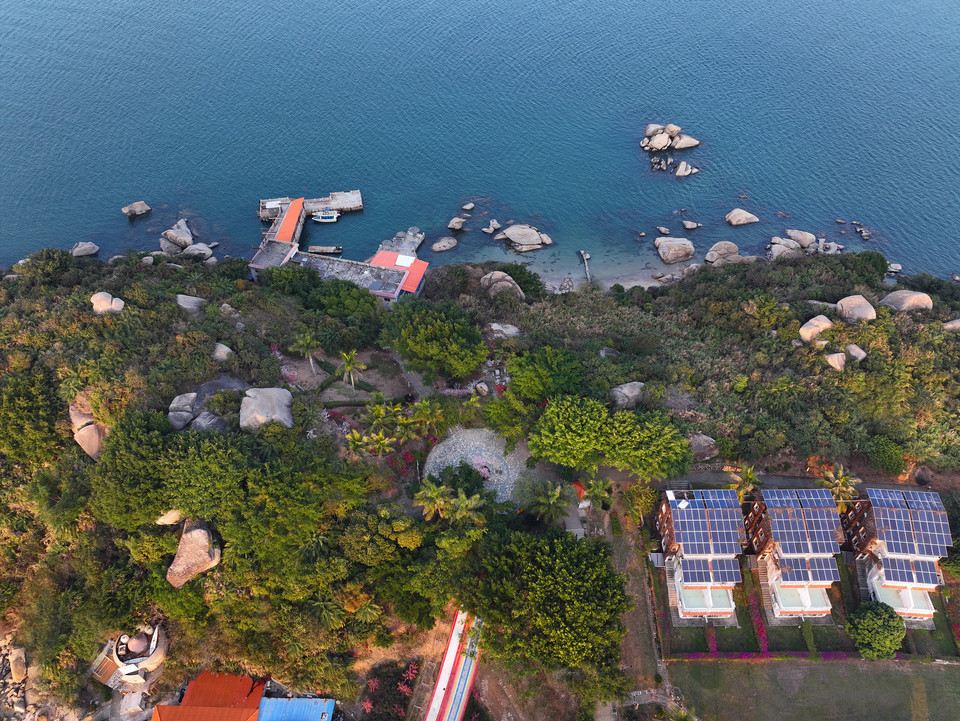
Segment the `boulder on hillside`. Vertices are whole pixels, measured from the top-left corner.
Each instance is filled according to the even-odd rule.
[[[728,213],[725,217],[725,221],[732,226],[739,226],[759,222],[759,218],[756,216],[740,208],[735,208]]]
[[[183,249],[193,244],[193,234],[188,228],[186,219],[180,219],[169,229],[163,232],[162,236],[175,245]]]
[[[956,319],[947,322],[943,324],[943,330],[949,332],[955,332],[960,331],[960,319]]]
[[[168,256],[178,256],[184,251],[181,247],[170,241],[165,238],[161,237],[159,243],[162,253]]]
[[[695,254],[695,250],[692,242],[684,238],[659,237],[655,239],[655,246],[662,261],[667,264],[672,264],[686,261],[692,258]]]
[[[232,349],[221,343],[216,343],[212,356],[212,359],[217,362],[226,362],[233,354]]]
[[[109,293],[102,291],[92,295],[90,299],[93,311],[97,315],[103,315],[107,313],[117,313],[121,312],[125,305],[124,301],[119,298],[115,298]]]
[[[801,340],[807,343],[811,343],[819,334],[833,326],[833,322],[824,315],[818,315],[811,319],[801,326],[799,333]]]
[[[18,684],[23,683],[27,677],[28,666],[27,668],[25,649],[21,647],[14,647],[9,651],[8,659],[10,668],[11,680],[14,684]]]
[[[151,208],[143,201],[137,201],[120,209],[122,212],[129,217],[136,217],[150,212]]]
[[[94,423],[83,427],[74,434],[74,441],[92,458],[97,459],[102,451],[104,440],[108,434],[109,430],[106,426],[99,425]]]
[[[95,255],[99,252],[100,248],[95,243],[88,241],[80,241],[73,246],[71,253],[73,257],[83,257]]]
[[[804,231],[792,229],[786,229],[785,233],[788,238],[798,243],[801,247],[805,249],[816,244],[817,240],[816,236],[812,233]]]
[[[846,359],[846,355],[843,353],[826,354],[825,359],[829,365],[839,372],[844,370]]]
[[[487,331],[490,337],[494,339],[505,339],[522,336],[522,334],[519,328],[512,324],[500,323],[490,323],[487,327]]]
[[[452,237],[442,237],[430,247],[435,252],[442,252],[450,250],[458,246],[458,241]],[[493,232],[491,228],[489,232]]]
[[[525,301],[525,294],[512,277],[503,271],[494,271],[483,276],[480,280],[480,285],[481,289],[486,291],[491,298],[505,292],[512,295],[522,302]]]
[[[77,405],[72,403],[68,407],[68,412],[71,423],[72,432],[75,433],[81,429],[95,422],[95,419],[93,414],[82,409]]]
[[[177,294],[176,299],[177,305],[181,308],[191,313],[198,312],[206,301],[201,298],[193,296],[181,294]]]
[[[931,310],[933,306],[932,298],[926,293],[907,290],[898,290],[890,293],[881,300],[880,304],[901,312],[907,312],[925,310]]]
[[[189,425],[190,430],[204,432],[209,432],[214,431],[225,432],[229,431],[229,427],[223,419],[211,412],[207,411],[202,411]]]
[[[860,362],[867,358],[867,354],[859,345],[855,344],[849,344],[845,346],[845,349],[856,361]]]
[[[208,260],[213,254],[213,250],[207,245],[203,243],[195,243],[188,246],[182,251],[182,255],[186,257],[195,257],[201,260]]]
[[[687,435],[687,439],[691,446],[694,462],[703,462],[715,457],[719,452],[716,440],[704,434],[698,432]]]
[[[177,509],[172,509],[164,513],[154,521],[156,525],[178,525],[183,519],[183,515],[181,511]]]
[[[837,311],[843,320],[850,322],[873,320],[877,317],[874,307],[861,295],[848,296],[838,301],[837,306]]]
[[[642,399],[643,395],[644,382],[634,381],[615,386],[610,389],[609,394],[616,409],[635,409]]]
[[[279,422],[287,428],[293,428],[292,403],[292,394],[288,390],[280,388],[249,388],[241,402],[240,417],[240,426],[243,430],[253,432],[259,429],[262,425],[272,422]]]
[[[179,542],[177,552],[166,574],[167,581],[175,588],[180,588],[201,573],[214,567],[219,563],[221,554],[220,549],[215,543],[211,532],[202,521],[187,520]]]

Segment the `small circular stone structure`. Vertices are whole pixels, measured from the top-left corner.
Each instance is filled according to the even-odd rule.
[[[431,450],[424,465],[424,477],[431,475],[438,476],[444,468],[458,465],[464,461],[476,468],[486,477],[485,488],[496,492],[498,501],[506,501],[511,499],[516,482],[526,467],[525,463],[530,454],[526,450],[519,447],[509,454],[504,453],[506,444],[505,440],[489,429],[467,429],[454,432],[451,436],[441,442]]]

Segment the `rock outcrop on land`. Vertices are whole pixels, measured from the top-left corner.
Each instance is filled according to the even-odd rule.
[[[202,521],[186,520],[176,554],[166,574],[167,581],[175,588],[181,588],[188,582],[205,571],[214,567],[219,563],[221,555],[220,549],[214,541],[212,533]]]
[[[273,422],[279,422],[287,428],[293,428],[292,403],[292,395],[289,390],[278,388],[249,388],[241,402],[240,417],[240,428],[246,431],[255,433],[262,425]]]
[[[96,423],[93,415],[88,406],[78,403],[72,403],[67,407],[75,442],[92,458],[97,459],[102,451],[104,441],[110,430],[108,426]]]
[[[225,362],[233,355],[233,350],[224,344],[216,343],[214,349],[212,356],[213,360],[220,363]]]
[[[636,408],[643,398],[643,394],[644,382],[633,381],[610,388],[609,394],[615,408],[627,410]]]
[[[151,208],[143,201],[137,201],[121,208],[122,212],[129,217],[136,217],[150,212]]]
[[[852,295],[839,300],[837,304],[837,311],[842,319],[850,323],[862,321],[874,320],[877,316],[876,311],[869,301],[861,295]]]
[[[99,315],[110,313],[119,313],[123,310],[125,303],[122,299],[113,297],[110,293],[102,291],[92,295],[90,300],[94,314]]]
[[[204,299],[198,297],[182,294],[177,294],[176,299],[177,305],[181,308],[192,313],[199,312],[202,307],[206,302]]]
[[[772,237],[768,254],[769,260],[774,260],[801,257],[804,253],[800,244],[796,241],[789,238]]]
[[[858,344],[849,344],[845,346],[846,352],[857,361],[860,362],[866,359],[867,354]]]
[[[201,260],[208,260],[213,254],[213,250],[207,245],[203,243],[195,243],[183,248],[182,255],[186,257],[195,257]]]
[[[695,250],[692,242],[685,238],[659,237],[655,239],[654,245],[662,261],[667,264],[672,264],[686,261],[690,259],[694,256]]]
[[[825,359],[829,365],[838,371],[843,371],[845,367],[846,359],[845,353],[834,353],[825,355]]]
[[[523,332],[515,325],[503,323],[490,323],[486,329],[488,334],[491,339],[507,339],[521,336]]]
[[[949,332],[956,332],[960,331],[960,319],[954,319],[943,324],[943,330]]]
[[[932,310],[933,306],[932,298],[926,293],[907,290],[898,290],[890,293],[878,303],[900,312],[906,312],[926,310]]]
[[[522,302],[525,301],[525,295],[523,291],[513,278],[508,274],[502,271],[494,271],[483,276],[480,280],[480,287],[492,298],[497,296],[502,293],[506,293],[516,298]]]
[[[690,444],[693,455],[693,462],[705,462],[717,456],[720,452],[715,439],[702,433],[696,432],[688,435],[687,439]]]
[[[803,324],[799,330],[799,334],[802,341],[806,343],[811,343],[819,334],[833,326],[833,322],[824,315],[818,315]]]
[[[182,249],[184,249],[193,244],[193,235],[187,225],[186,219],[180,219],[169,229],[163,232],[162,237]]]
[[[442,252],[450,250],[458,246],[458,241],[452,237],[444,237],[441,238],[431,246],[431,250],[435,252]]]
[[[755,215],[747,211],[740,208],[735,208],[726,214],[725,221],[732,226],[739,226],[759,222],[759,218]]]
[[[553,244],[552,239],[546,234],[539,231],[536,227],[526,224],[516,224],[507,227],[494,238],[498,240],[503,240],[509,243],[516,252],[527,252],[539,249],[545,246]]]
[[[786,229],[785,234],[788,238],[798,243],[804,249],[811,247],[817,243],[817,239],[814,234],[806,231],[791,229]]]

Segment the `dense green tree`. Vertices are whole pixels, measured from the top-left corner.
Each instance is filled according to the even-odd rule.
[[[229,520],[244,502],[245,490],[255,472],[253,450],[249,437],[203,432],[179,432],[171,436],[167,443],[161,464],[166,490],[167,504],[189,516],[202,518],[214,523]]]
[[[736,490],[738,498],[742,504],[748,499],[753,497],[763,484],[755,472],[753,466],[749,466],[741,469],[739,473],[732,471],[729,473],[733,482],[724,487],[728,489]]]
[[[386,322],[382,336],[382,342],[395,350],[416,369],[439,373],[455,378],[463,378],[478,368],[487,356],[487,347],[479,330],[461,310],[451,303],[435,305],[420,299],[400,301]]]
[[[585,383],[584,368],[580,361],[571,353],[546,346],[530,353],[513,358],[506,364],[511,380],[511,388],[521,399],[537,401],[553,396],[565,394],[576,394],[581,391]]]
[[[0,453],[11,463],[38,466],[53,459],[59,445],[59,440],[55,427],[57,418],[62,409],[52,392],[50,382],[42,372],[9,374],[0,385]]]
[[[604,460],[606,439],[609,422],[609,415],[604,405],[596,401],[567,395],[552,398],[548,403],[541,417],[529,438],[529,449],[534,456],[561,465],[594,472]]]
[[[846,631],[863,657],[867,659],[886,659],[893,658],[900,648],[906,633],[904,622],[889,605],[879,602],[863,602],[847,619]]]
[[[621,411],[614,414],[606,427],[603,438],[597,440],[604,453],[605,463],[618,469],[630,471],[643,479],[666,478],[683,474],[688,470],[692,455],[689,443],[669,421],[666,417],[658,413],[652,413],[641,416],[629,411]]]

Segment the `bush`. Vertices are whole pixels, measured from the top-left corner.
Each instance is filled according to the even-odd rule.
[[[873,466],[895,476],[899,476],[905,469],[903,450],[897,443],[885,436],[875,436],[871,441],[867,453],[867,458]]]
[[[412,299],[397,303],[383,330],[382,341],[385,345],[394,349],[417,370],[431,371],[455,378],[463,378],[469,375],[483,363],[487,356],[488,350],[480,332],[464,312],[451,303],[436,305],[424,300]]]
[[[846,629],[848,634],[854,642],[858,650],[865,659],[892,659],[899,650],[906,634],[904,622],[889,605],[878,602],[864,602],[848,617]]]
[[[519,397],[528,400],[538,401],[551,396],[566,394],[575,394],[583,387],[585,379],[583,366],[577,358],[567,351],[559,350],[546,346],[526,355],[514,358],[506,364],[511,380],[511,388]]]

